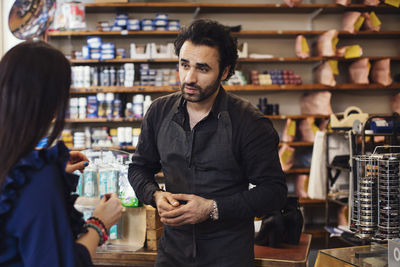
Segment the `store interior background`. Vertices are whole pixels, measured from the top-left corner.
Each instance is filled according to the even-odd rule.
[[[321,14],[311,20],[311,14],[297,13],[279,13],[265,12],[239,13],[235,12],[213,13],[201,13],[195,18],[205,18],[214,19],[226,25],[233,26],[241,25],[243,30],[318,30],[341,29],[342,23],[342,14],[338,13],[330,14]],[[343,112],[348,106],[356,106],[365,112],[372,114],[391,114],[389,102],[394,90],[378,90],[354,90],[332,91],[331,105],[334,113]],[[282,38],[277,37],[239,37],[239,44],[247,41],[250,53],[271,54],[275,57],[295,57],[295,37]],[[267,97],[269,103],[279,103],[280,114],[289,115],[301,114],[300,107],[300,100],[305,91],[283,91],[236,92],[237,94],[251,101],[255,106],[258,102],[260,97]],[[364,56],[396,57],[400,56],[400,43],[399,38],[388,38],[382,39],[378,37],[347,38],[339,39],[338,46],[359,44],[363,48]],[[237,67],[248,76],[251,70],[256,69],[260,71],[276,69],[292,69],[296,74],[300,74],[303,84],[313,84],[313,69],[320,63],[316,62],[263,62],[261,63],[239,63]],[[14,1],[6,0],[0,2],[0,12],[2,16],[0,27],[3,31],[0,35],[0,56],[20,41],[8,31],[8,13]],[[114,42],[118,48],[125,48],[129,58],[129,43],[134,42],[142,44],[149,42],[162,43],[173,42],[173,37],[145,36],[137,37],[117,37],[102,37],[103,41]],[[306,224],[315,225],[324,225],[324,203],[314,204],[304,206]],[[75,50],[80,50],[86,38],[49,38],[51,43],[68,55]],[[103,13],[98,12],[86,14],[87,29],[95,29],[98,21],[113,21],[116,14],[111,12]],[[390,14],[382,14],[379,18],[382,22],[382,30],[400,30],[400,21],[399,14],[392,13]],[[309,263],[312,267],[317,250],[325,247],[325,235],[311,231],[318,238],[313,238],[309,259]],[[177,13],[167,12],[170,19],[179,19],[182,25],[187,25],[193,20],[193,12],[181,12]],[[337,84],[349,83],[347,75],[348,63],[339,63],[340,76],[335,76]],[[248,1],[230,0],[229,3],[284,3],[278,0],[254,0]],[[154,17],[154,13],[129,13],[129,17],[138,19]],[[272,120],[279,134],[281,134],[286,120]],[[400,72],[399,60],[391,62],[392,77]],[[228,3],[221,0],[210,1],[156,1],[160,2],[181,2]],[[332,4],[333,0],[321,0],[309,2],[305,0],[301,3]],[[289,189],[293,191],[294,178],[288,175]],[[312,44],[317,38],[307,38],[312,51]],[[153,99],[164,94],[151,94]],[[87,0],[82,2],[89,3],[94,1]],[[167,66],[174,67],[170,62]],[[156,66],[163,67],[163,63]]]

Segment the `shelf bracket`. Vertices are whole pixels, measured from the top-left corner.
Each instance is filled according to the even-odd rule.
[[[193,14],[192,18],[194,21],[200,12],[200,7],[196,7],[196,8]]]
[[[308,30],[312,31],[313,29],[313,21],[315,18],[316,17],[322,12],[323,8],[318,8],[317,10],[313,11],[310,15],[309,21]]]

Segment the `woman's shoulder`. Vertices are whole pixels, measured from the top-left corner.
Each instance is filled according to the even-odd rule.
[[[63,196],[64,179],[63,171],[69,158],[69,151],[61,141],[49,149],[35,150],[31,152],[26,156],[20,159],[9,172],[2,186],[0,196],[0,236],[4,226],[2,224],[9,220],[14,214],[23,212],[27,219],[30,216],[37,216],[34,214],[42,209],[46,209],[46,205],[52,205],[53,200]]]

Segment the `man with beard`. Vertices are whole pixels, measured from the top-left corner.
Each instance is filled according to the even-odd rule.
[[[277,151],[279,138],[270,121],[250,103],[225,91],[220,82],[226,80],[234,73],[237,57],[237,40],[231,36],[229,28],[211,20],[197,20],[179,34],[175,42],[175,51],[179,58],[179,72],[181,91],[155,100],[149,109],[142,123],[142,129],[137,148],[129,168],[129,180],[140,200],[157,208],[164,226],[164,231],[159,243],[156,265],[164,267],[215,266],[238,266],[242,267],[254,265],[254,216],[260,216],[281,208],[285,201],[287,190]],[[165,174],[166,191],[160,190],[153,176],[161,169]],[[249,183],[257,185],[249,191]]]

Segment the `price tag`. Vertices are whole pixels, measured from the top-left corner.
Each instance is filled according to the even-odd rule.
[[[363,16],[359,16],[355,23],[354,22],[354,27],[355,31],[359,31],[365,19]]]
[[[370,15],[371,21],[373,26],[376,27],[382,24],[381,23],[381,22],[377,16],[376,16],[375,12],[371,12]]]
[[[289,150],[290,149],[285,149],[281,156],[281,160],[283,163],[287,163],[292,156],[293,155],[293,151]]]
[[[339,75],[338,65],[338,61],[336,60],[329,60],[328,62],[331,68],[333,74],[335,75]]]
[[[128,35],[128,30],[122,30],[121,33],[121,35]]]
[[[361,56],[362,54],[362,50],[360,46],[358,45],[354,45],[347,48],[344,56],[346,59],[351,58],[357,58]]]
[[[332,47],[334,51],[336,51],[336,47],[339,40],[338,37],[334,37],[332,40]]]
[[[291,120],[288,127],[287,134],[290,136],[295,136],[296,132],[296,121]]]
[[[310,51],[306,38],[303,36],[301,40],[301,51],[307,53]]]
[[[385,3],[389,5],[393,6],[397,8],[399,8],[400,4],[400,0],[385,0]]]

